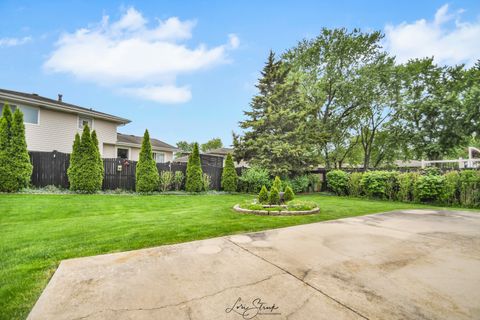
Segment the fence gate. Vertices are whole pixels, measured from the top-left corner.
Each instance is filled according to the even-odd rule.
[[[29,152],[31,162],[33,166],[33,170],[31,180],[32,185],[38,187],[44,187],[48,185],[54,185],[63,188],[68,188],[69,186],[67,174],[67,170],[69,166],[69,161],[70,155],[68,154],[55,151],[51,152]]]

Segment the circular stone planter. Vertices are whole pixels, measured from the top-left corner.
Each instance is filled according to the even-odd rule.
[[[232,208],[236,211],[242,213],[259,215],[280,216],[302,215],[305,215],[317,213],[320,211],[319,207],[314,208],[310,210],[302,211],[290,211],[286,210],[278,211],[256,210],[253,210],[241,208],[239,204],[237,204]],[[285,206],[281,206],[285,208],[287,207]]]

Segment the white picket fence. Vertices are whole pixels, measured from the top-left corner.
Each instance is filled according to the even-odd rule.
[[[465,159],[461,158],[453,160],[421,160],[421,167],[424,168],[433,164],[441,164],[439,165],[445,164],[449,167],[454,167],[460,169],[480,169],[480,158],[473,158],[474,152],[480,153],[479,149],[472,147],[468,147],[469,154],[469,158]]]

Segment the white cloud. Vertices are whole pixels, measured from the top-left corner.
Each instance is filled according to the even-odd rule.
[[[450,65],[464,63],[470,66],[474,64],[480,57],[480,20],[472,22],[465,22],[461,21],[461,16],[462,10],[451,13],[447,4],[445,4],[436,11],[433,21],[428,21],[424,18],[411,23],[404,22],[398,25],[387,25],[385,28],[385,37],[384,44],[387,50],[396,56],[398,62],[405,62],[412,58],[433,57],[437,63]]]
[[[136,88],[127,88],[120,90],[125,94],[160,103],[166,103],[171,104],[188,102],[191,98],[191,92],[189,87],[179,87],[171,85],[166,85],[164,86],[148,86]]]
[[[164,103],[175,103],[186,102],[192,97],[188,86],[177,87],[174,82],[179,75],[190,73],[228,62],[228,51],[237,48],[240,42],[237,36],[232,34],[228,35],[228,43],[210,48],[202,44],[192,48],[184,42],[192,37],[192,31],[195,26],[195,21],[182,21],[176,17],[171,17],[165,20],[158,20],[154,27],[150,27],[146,18],[134,8],[129,8],[119,20],[111,23],[108,16],[104,16],[100,24],[94,27],[84,28],[62,35],[56,44],[56,48],[44,64],[45,69],[52,72],[69,73],[80,79],[111,87],[115,89],[133,96]]]
[[[31,41],[32,39],[31,37],[27,36],[28,37],[18,38],[0,38],[0,47],[10,47],[22,45],[27,43]]]

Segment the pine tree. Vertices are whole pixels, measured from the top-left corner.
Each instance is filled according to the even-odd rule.
[[[269,196],[267,188],[263,185],[259,193],[259,195],[258,199],[261,204],[267,204],[269,201]]]
[[[273,174],[283,176],[296,173],[300,173],[307,169],[309,165],[317,161],[308,143],[306,127],[308,123],[308,115],[305,111],[302,100],[300,96],[297,82],[289,78],[289,67],[280,60],[276,60],[274,53],[270,52],[267,62],[262,72],[257,86],[259,93],[251,99],[250,110],[244,112],[246,120],[240,122],[240,127],[245,130],[244,136],[233,135],[234,155],[237,161],[244,159],[250,163],[266,169]]]
[[[272,205],[276,205],[280,204],[280,197],[278,189],[274,187],[272,187],[270,191],[269,198],[269,204]]]
[[[282,183],[281,179],[277,176],[276,176],[272,185],[272,187],[275,187],[280,193],[282,190]]]
[[[104,173],[104,167],[99,148],[99,143],[96,132],[94,129],[92,132],[91,138],[92,136],[92,143],[95,149],[95,154],[96,162],[98,173],[102,178],[102,182],[103,181]]]
[[[77,173],[79,165],[79,159],[81,158],[80,147],[81,143],[81,139],[79,133],[76,133],[72,149],[72,152],[70,156],[70,162],[69,166],[67,170],[67,173],[71,190],[77,190],[78,186],[75,183],[79,180],[74,177]]]
[[[198,143],[194,143],[193,152],[190,154],[187,165],[186,176],[186,183],[185,187],[187,192],[201,192],[203,188],[203,184],[202,179],[203,175],[201,165],[201,161],[200,159]]]
[[[73,149],[73,160],[72,157],[68,173],[69,175],[70,189],[75,191],[87,193],[94,193],[102,188],[103,174],[99,170],[97,158],[97,150],[92,141],[92,137],[88,125],[86,125],[83,130],[79,145],[76,137],[75,139]]]
[[[153,192],[159,189],[159,173],[157,168],[156,163],[153,157],[152,149],[148,130],[145,130],[144,137],[143,135],[142,145],[136,169],[136,191],[144,193]]]
[[[294,193],[291,187],[289,186],[287,186],[285,190],[283,198],[285,202],[286,202],[290,201],[294,199]]]
[[[13,170],[12,163],[10,160],[10,156],[12,131],[12,113],[10,108],[8,104],[5,104],[3,108],[2,115],[0,119],[0,192],[11,192],[15,191],[15,178],[13,174]]]
[[[27,149],[25,134],[25,128],[23,118],[23,114],[18,107],[13,114],[13,121],[11,127],[11,134],[10,157],[13,167],[13,174],[16,178],[16,191],[27,187],[30,181],[33,169]]]
[[[231,154],[229,153],[226,158],[225,165],[225,167],[223,168],[221,184],[224,191],[231,192],[235,192],[237,189],[238,176],[234,165],[233,159]]]

